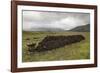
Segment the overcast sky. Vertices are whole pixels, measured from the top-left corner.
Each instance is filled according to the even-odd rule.
[[[42,29],[47,28],[57,28],[61,29],[68,30],[75,28],[75,27],[85,25],[90,23],[90,14],[88,13],[81,13],[69,12],[71,13],[67,12],[50,12],[36,11],[23,11],[23,30],[30,31],[33,29],[33,31],[37,28],[44,28]]]

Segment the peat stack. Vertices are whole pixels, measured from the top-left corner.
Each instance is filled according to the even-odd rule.
[[[37,48],[36,46],[34,50],[33,48],[33,52],[36,51],[34,52],[39,52],[46,51],[58,48],[63,47],[66,45],[68,45],[74,43],[79,42],[85,39],[84,36],[80,35],[71,35],[67,36],[47,36],[39,43],[38,44]],[[34,44],[33,43],[33,45],[34,45]]]

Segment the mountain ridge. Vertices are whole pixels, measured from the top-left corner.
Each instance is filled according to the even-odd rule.
[[[77,32],[75,31],[80,32],[87,32],[88,31],[89,33],[90,29],[90,24],[85,25],[79,26],[78,26],[72,29],[68,30],[63,29],[59,28],[44,28],[46,27],[38,28],[32,28],[29,30],[23,30],[26,31],[42,31],[55,32],[53,31],[58,32],[64,31],[63,32],[67,31],[71,31],[75,32],[73,31]]]
[[[88,25],[79,26],[74,28],[68,31],[73,31],[84,32],[88,32],[86,31],[90,32],[90,24],[86,24]]]

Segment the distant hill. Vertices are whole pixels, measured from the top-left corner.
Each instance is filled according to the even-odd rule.
[[[56,28],[45,28],[41,27],[43,28],[32,28],[29,30],[26,31],[44,31],[53,32],[56,31],[54,32],[66,31],[64,29]]]
[[[72,31],[85,32],[89,32],[90,30],[90,24],[86,24],[88,25],[79,26],[74,28],[68,31]]]
[[[66,30],[59,28],[45,28],[41,27],[37,28],[32,28],[28,30],[23,30],[26,31],[42,31],[55,32],[62,32],[71,31],[75,32],[73,31],[78,32],[87,32],[88,31],[89,33],[90,29],[90,24],[86,24],[88,25],[79,26],[74,28],[70,30]]]

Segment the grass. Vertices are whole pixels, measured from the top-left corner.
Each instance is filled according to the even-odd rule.
[[[48,61],[63,60],[76,60],[85,59],[89,59],[90,57],[90,37],[89,32],[29,32],[23,31],[22,42],[22,61],[25,62],[41,61]],[[50,35],[56,36],[61,35],[66,35],[64,36],[71,35],[78,35],[76,34],[80,34],[84,36],[85,38],[86,39],[80,42],[69,45],[63,46],[65,47],[58,48],[53,50],[40,53],[37,53],[29,54],[27,45],[25,45],[29,42],[37,43],[38,46],[38,42],[40,42],[45,36]],[[26,40],[28,38],[31,40]]]

